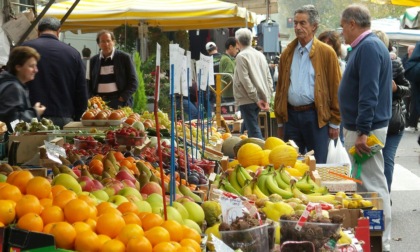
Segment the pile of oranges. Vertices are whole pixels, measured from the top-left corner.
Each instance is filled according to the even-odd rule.
[[[41,232],[53,235],[58,248],[80,251],[143,251],[188,252],[201,251],[200,247],[201,237],[197,231],[172,220],[164,220],[160,215],[146,212],[140,212],[135,204],[131,202],[125,202],[117,206],[109,202],[98,203],[87,195],[82,193],[78,195],[61,185],[51,186],[49,179],[42,177],[35,177],[26,170],[12,172],[8,177],[6,182],[0,182],[0,227],[15,223],[18,228],[36,232]]]

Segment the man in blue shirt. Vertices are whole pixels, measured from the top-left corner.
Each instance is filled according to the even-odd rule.
[[[374,134],[381,142],[385,143],[389,119],[391,118],[392,92],[392,66],[388,50],[380,39],[370,32],[371,21],[370,12],[365,6],[357,5],[351,5],[344,10],[341,19],[342,32],[346,44],[350,44],[352,49],[349,53],[348,60],[339,89],[339,101],[344,129],[345,147],[348,151],[354,145],[358,155],[371,153],[371,149],[367,144],[367,139],[370,134]],[[390,251],[391,227],[391,214],[390,197],[384,171],[384,159],[380,151],[361,164],[360,178],[364,184],[358,184],[357,190],[363,192],[378,192],[383,201],[383,208],[385,219],[385,227],[382,239],[383,251]],[[353,175],[357,174],[357,168],[353,170]]]

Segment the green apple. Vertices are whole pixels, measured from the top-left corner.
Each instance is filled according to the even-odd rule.
[[[199,225],[201,226],[205,218],[205,214],[204,211],[201,206],[194,202],[185,202],[183,205],[187,210],[189,214],[189,219],[193,220],[194,221]]]
[[[103,201],[107,201],[109,200],[109,196],[105,191],[101,189],[102,190],[97,190],[90,193],[92,194],[98,199]]]
[[[184,223],[183,219],[180,213],[179,213],[177,209],[171,206],[167,206],[166,208],[167,212],[167,219],[170,220],[174,220],[183,225]],[[163,210],[161,215],[164,219],[164,213]]]
[[[62,185],[68,189],[69,190],[73,191],[77,194],[80,194],[82,191],[82,189],[80,185],[76,179],[70,175],[65,173],[61,173],[54,177],[54,178],[51,183],[53,186],[56,185]]]
[[[202,231],[199,225],[194,221],[190,219],[184,219],[183,222],[184,220],[184,225],[185,225],[195,230],[201,234],[202,232]]]
[[[146,200],[152,207],[163,206],[163,197],[159,194],[157,193],[153,193],[149,195]]]
[[[109,202],[113,203],[118,206],[119,205],[125,202],[129,202],[129,200],[125,197],[121,195],[114,195],[110,197],[108,201]]]
[[[153,213],[161,215],[162,214],[164,210],[163,209],[163,205],[159,206],[152,206],[152,211]]]
[[[6,182],[7,178],[7,176],[3,174],[0,174],[0,182]]]
[[[134,202],[134,203],[137,207],[140,212],[147,212],[151,213],[152,212],[152,208],[150,204],[146,201],[141,200],[141,201]]]
[[[180,203],[175,201],[175,202],[172,203],[172,205],[175,209],[179,210],[178,211],[181,215],[183,219],[187,219],[189,216],[189,214],[186,208]]]
[[[130,195],[134,195],[135,196],[141,200],[142,200],[142,198],[141,193],[137,189],[130,187],[125,187],[119,191],[118,194],[126,197]]]

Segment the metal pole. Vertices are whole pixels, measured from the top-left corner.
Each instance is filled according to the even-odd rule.
[[[61,25],[65,22],[68,17],[72,12],[77,5],[80,1],[81,0],[76,0],[72,5],[67,12],[60,21]]]

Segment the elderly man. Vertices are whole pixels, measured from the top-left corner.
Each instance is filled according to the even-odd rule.
[[[339,133],[340,117],[337,95],[341,74],[336,54],[332,48],[320,41],[314,36],[318,27],[320,18],[318,12],[313,5],[305,5],[294,12],[294,29],[297,38],[291,42],[281,55],[280,59],[278,80],[274,105],[274,109],[278,124],[278,135],[286,140],[294,140],[298,146],[301,153],[314,150],[317,163],[326,163],[329,139],[336,139]]]
[[[345,140],[344,145],[347,150],[354,146],[358,155],[369,154],[372,150],[367,144],[367,137],[372,134],[385,144],[388,123],[391,116],[392,94],[392,65],[388,50],[382,41],[370,31],[371,20],[370,11],[363,5],[351,5],[342,12],[341,21],[342,32],[346,44],[350,44],[352,49],[349,53],[349,57],[339,90],[339,99],[340,109],[343,121]],[[354,169],[354,175],[360,171],[360,178],[363,182],[362,186],[358,183],[358,191],[378,192],[383,201],[383,207],[385,219],[385,228],[382,239],[383,245],[383,251],[390,251],[391,227],[391,214],[390,197],[384,172],[384,161],[382,152],[378,152],[361,164],[362,168]]]
[[[272,92],[272,80],[267,62],[265,56],[256,50],[251,46],[252,38],[252,34],[250,30],[245,28],[242,28],[236,31],[235,35],[240,51],[236,58],[236,63],[233,82],[233,91],[236,105],[238,106],[244,120],[245,127],[248,131],[248,137],[262,138],[261,130],[258,126],[258,115],[261,110],[268,110]]]

